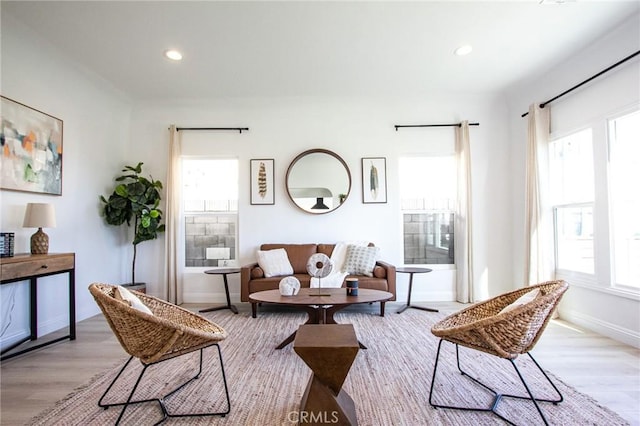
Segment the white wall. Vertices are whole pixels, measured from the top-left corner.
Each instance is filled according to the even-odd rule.
[[[640,49],[640,15],[636,15],[623,23],[610,33],[583,51],[569,58],[537,79],[525,82],[512,89],[509,94],[509,117],[511,141],[511,170],[514,184],[512,202],[514,217],[512,233],[514,237],[514,271],[516,279],[522,278],[524,269],[524,213],[525,161],[527,120],[519,116],[528,110],[528,104],[535,102],[543,102],[588,78]],[[551,104],[551,129],[554,133],[561,125],[564,129],[593,123],[594,118],[605,116],[640,103],[640,57],[632,60]],[[572,288],[564,297],[560,307],[560,316],[575,323],[630,344],[640,347],[640,302],[638,296],[623,295],[619,292],[593,288],[571,280]],[[597,199],[607,194],[596,194]]]
[[[262,242],[330,242],[368,239],[380,247],[382,258],[399,266],[403,259],[402,224],[399,210],[397,160],[400,156],[433,152],[435,147],[454,138],[454,128],[394,130],[393,124],[458,122],[465,119],[481,124],[471,128],[475,278],[482,298],[520,286],[522,281],[514,279],[511,195],[510,156],[505,99],[493,94],[433,93],[423,98],[299,98],[229,99],[134,104],[105,83],[3,13],[2,18],[2,94],[60,118],[64,120],[63,193],[61,197],[2,191],[1,230],[16,233],[16,252],[27,252],[31,230],[21,228],[25,204],[34,201],[55,203],[59,226],[48,230],[52,252],[76,252],[78,320],[98,312],[85,287],[93,281],[120,283],[129,280],[131,247],[124,228],[107,227],[100,216],[99,194],[108,194],[122,165],[145,162],[145,172],[165,183],[169,123],[184,126],[248,126],[251,130],[245,133],[200,133],[204,150],[240,159],[239,246],[241,264],[255,260],[255,251]],[[312,147],[330,149],[341,155],[350,167],[353,181],[352,192],[344,207],[325,215],[310,215],[294,207],[283,190],[287,166],[297,154]],[[41,334],[67,325],[66,293],[58,290],[67,283],[65,276],[43,278],[39,295]],[[249,201],[249,160],[253,158],[274,158],[277,195],[273,206],[250,206]],[[361,157],[387,157],[388,199],[387,204],[361,204]],[[148,283],[150,294],[162,295],[164,237],[139,246],[137,278]],[[414,300],[449,300],[453,298],[453,273],[443,270],[414,277]],[[18,290],[10,325],[2,339],[3,345],[26,335],[28,327],[27,294],[24,283],[1,286],[3,312],[12,301],[7,297],[12,286]],[[406,300],[407,276],[398,275],[398,300]],[[210,286],[210,301],[223,301],[222,286]],[[231,277],[232,300],[239,300],[238,276]]]
[[[399,209],[397,161],[400,155],[434,152],[434,146],[454,140],[454,129],[406,129],[395,132],[393,124],[458,122],[463,119],[481,122],[471,132],[474,190],[474,222],[475,274],[483,295],[495,294],[522,284],[512,282],[513,272],[509,255],[511,248],[509,200],[509,179],[503,173],[508,163],[507,130],[504,126],[506,110],[502,99],[487,95],[434,94],[427,99],[305,98],[235,99],[206,102],[178,102],[163,104],[137,104],[132,114],[131,161],[146,161],[154,177],[164,179],[167,158],[168,126],[174,124],[184,127],[222,127],[247,126],[251,130],[241,133],[201,133],[189,136],[202,138],[203,152],[236,157],[240,160],[239,243],[240,265],[255,260],[255,252],[262,242],[333,242],[345,240],[370,240],[380,247],[382,258],[397,265],[403,264],[402,222]],[[344,159],[352,173],[352,191],[344,206],[329,214],[313,215],[301,211],[292,204],[285,192],[284,181],[288,165],[300,152],[313,148],[324,148],[334,151]],[[253,158],[274,158],[276,193],[274,206],[252,206],[249,202],[249,161]],[[362,204],[361,157],[387,157],[388,200],[386,204]],[[414,300],[453,300],[453,273],[444,270],[414,277]],[[162,282],[162,241],[154,241],[139,250],[140,279],[149,283]],[[398,275],[398,299],[406,299],[407,276]],[[239,300],[239,276],[230,276],[232,299]],[[222,301],[221,285],[212,286],[212,300]],[[150,292],[160,292],[157,284],[150,284]],[[151,146],[155,155],[149,156]]]
[[[46,202],[55,204],[58,227],[44,230],[50,236],[50,252],[76,252],[76,304],[78,321],[98,313],[97,307],[86,288],[92,281],[121,282],[127,275],[127,243],[119,229],[106,227],[99,213],[100,204],[98,196],[109,191],[114,177],[122,166],[125,148],[128,144],[130,107],[126,98],[109,88],[105,82],[78,68],[70,58],[66,58],[45,41],[34,37],[30,31],[3,12],[2,17],[2,42],[1,93],[5,96],[62,119],[64,124],[63,145],[63,181],[62,196],[6,191],[1,191],[0,229],[4,232],[15,232],[15,253],[28,252],[30,235],[36,230],[21,228],[25,206],[28,202]],[[63,274],[39,279],[39,335],[68,326],[67,276]],[[10,312],[10,324],[1,338],[2,346],[7,345],[28,334],[28,281],[0,286],[0,300],[3,313]],[[15,305],[11,296],[15,293]]]

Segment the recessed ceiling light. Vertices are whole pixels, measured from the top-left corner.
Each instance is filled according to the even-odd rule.
[[[164,53],[165,56],[170,59],[175,61],[179,61],[182,59],[182,55],[179,51],[171,49],[172,50],[166,50]]]
[[[473,49],[471,45],[463,45],[454,50],[454,54],[458,56],[463,56],[469,54]]]

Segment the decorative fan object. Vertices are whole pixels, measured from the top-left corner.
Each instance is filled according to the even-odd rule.
[[[300,284],[299,280],[295,277],[291,276],[287,276],[280,281],[279,286],[279,291],[282,296],[293,296],[297,294],[300,288]]]

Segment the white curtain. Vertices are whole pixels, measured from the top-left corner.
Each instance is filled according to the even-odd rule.
[[[165,296],[166,300],[172,303],[180,305],[183,301],[182,294],[182,278],[180,272],[178,254],[180,222],[181,164],[180,160],[181,152],[181,142],[180,135],[175,125],[171,125],[169,129],[169,153],[166,188],[165,224],[166,224],[165,237],[165,281],[166,285]]]
[[[551,213],[548,207],[547,193],[549,172],[548,168],[549,120],[549,108],[541,108],[533,103],[529,108],[526,168],[525,235],[525,283],[534,284],[552,279],[554,267],[553,263],[552,228]]]
[[[471,216],[472,208],[471,173],[469,129],[468,121],[463,121],[456,131],[456,141],[455,145],[457,164],[457,206],[454,227],[454,253],[456,269],[456,301],[463,303],[475,302],[474,291],[472,242],[472,225]]]

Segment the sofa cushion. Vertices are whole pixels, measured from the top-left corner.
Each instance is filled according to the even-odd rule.
[[[257,253],[258,263],[263,270],[265,277],[284,276],[293,274],[293,269],[288,257],[285,249],[281,248],[280,249],[266,250],[265,251],[259,250]]]
[[[259,278],[263,278],[265,277],[263,269],[258,266],[256,266],[251,269],[251,278],[254,279]]]
[[[293,274],[307,274],[306,265],[308,260],[311,255],[316,253],[317,249],[317,244],[261,244],[261,250],[270,250],[280,248],[284,248],[286,251],[293,270]]]
[[[121,286],[117,286],[114,292],[114,298],[125,303],[131,307],[140,311],[148,314],[153,316],[153,312],[134,294],[127,289]]]
[[[386,278],[386,271],[382,266],[376,265],[374,268],[373,272],[373,276],[377,278]]]
[[[538,297],[540,293],[540,288],[535,289],[530,291],[524,294],[517,299],[513,302],[502,309],[499,313],[506,313],[533,301]]]
[[[348,274],[355,275],[362,275],[370,277],[373,277],[374,266],[378,255],[379,249],[378,247],[366,247],[354,245],[349,245],[347,248],[346,261],[345,259],[344,269]]]
[[[324,254],[331,258],[334,249],[336,245],[334,244],[322,244],[322,243],[317,245],[317,252],[320,253]]]

